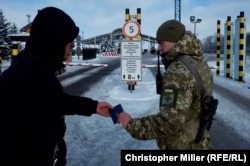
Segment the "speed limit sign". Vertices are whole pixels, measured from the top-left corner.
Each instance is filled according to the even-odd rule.
[[[140,27],[139,23],[138,23],[135,21],[130,20],[128,21],[123,25],[122,32],[125,36],[129,38],[133,38],[137,37],[140,33]]]

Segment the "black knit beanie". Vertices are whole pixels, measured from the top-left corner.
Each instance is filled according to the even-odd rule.
[[[73,41],[77,36],[79,32],[79,28],[75,24],[71,17],[61,10],[57,8],[53,7],[46,7],[38,12],[37,16],[34,19],[31,26],[30,36],[26,44],[25,50],[29,56],[38,57],[43,60],[48,62],[53,66],[54,70],[58,70],[62,65],[64,58],[65,48],[65,44]]]
[[[175,20],[169,20],[165,22],[158,28],[156,35],[156,39],[159,41],[163,41],[176,42],[180,40],[185,34],[186,30],[185,31],[185,26],[181,23]]]

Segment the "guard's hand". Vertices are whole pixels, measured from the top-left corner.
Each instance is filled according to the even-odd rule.
[[[96,113],[102,116],[106,117],[110,117],[110,115],[109,110],[114,108],[113,107],[111,104],[110,104],[106,102],[98,102],[97,109],[96,108]]]
[[[122,112],[118,115],[118,123],[122,123],[122,124],[124,127],[125,129],[128,123],[132,118],[127,112],[124,111]]]

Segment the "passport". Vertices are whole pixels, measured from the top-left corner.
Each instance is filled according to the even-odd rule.
[[[114,109],[109,111],[110,114],[113,122],[115,125],[117,122],[117,117],[122,111],[123,113],[123,109],[121,105],[122,104],[119,104],[115,106]]]

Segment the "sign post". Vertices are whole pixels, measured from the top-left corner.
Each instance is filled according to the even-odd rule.
[[[123,34],[126,38],[126,40],[121,43],[121,80],[123,81],[127,81],[128,87],[128,88],[132,94],[132,90],[134,90],[134,86],[136,85],[136,81],[141,81],[142,77],[141,60],[142,49],[141,38],[141,30],[140,26],[141,20],[141,12],[139,7],[137,10],[137,15],[129,15],[129,9],[125,9],[125,23],[122,28],[122,32]]]
[[[78,57],[78,61],[79,60],[79,56],[82,55],[82,51],[80,47],[81,45],[81,37],[79,34],[76,39],[76,43],[77,47],[76,49],[76,53]],[[71,55],[70,54],[70,56],[71,56]]]

